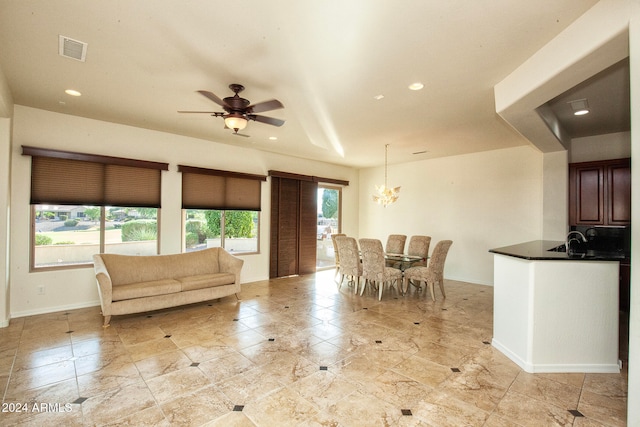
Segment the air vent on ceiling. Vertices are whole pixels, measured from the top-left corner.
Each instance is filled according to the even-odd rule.
[[[85,62],[86,55],[87,49],[87,43],[76,40],[60,35],[59,38],[59,53],[61,56],[73,59],[80,61]]]

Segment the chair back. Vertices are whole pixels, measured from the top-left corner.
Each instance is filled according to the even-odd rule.
[[[424,259],[428,258],[430,242],[432,237],[428,236],[415,235],[410,238],[407,254],[411,256],[418,256]]]
[[[362,256],[362,264],[363,268],[362,275],[366,280],[370,280],[376,282],[381,282],[384,280],[385,260],[382,243],[377,239],[363,238],[359,240]]]
[[[437,243],[432,254],[430,259],[428,268],[432,274],[437,274],[441,276],[443,273],[445,262],[449,249],[452,244],[452,240],[442,240]]]
[[[331,235],[332,242],[334,250],[334,255],[336,267],[340,265],[340,259],[339,252],[336,240],[336,238],[342,236],[346,236],[346,234],[342,233],[336,233]]]
[[[340,258],[340,269],[342,274],[348,276],[360,276],[360,260],[358,248],[358,244],[355,238],[346,236],[337,236],[336,241]]]
[[[398,234],[393,234],[388,236],[388,239],[385,248],[385,253],[399,254],[403,254],[407,236]]]

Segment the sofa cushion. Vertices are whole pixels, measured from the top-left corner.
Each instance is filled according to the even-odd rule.
[[[181,284],[179,281],[171,279],[160,280],[136,283],[113,286],[112,291],[112,300],[115,301],[139,298],[181,292]]]
[[[139,255],[135,256],[116,254],[100,254],[109,273],[113,285],[131,284],[154,281],[165,279],[175,279],[192,275],[219,273],[220,269],[218,259],[218,254],[223,248],[209,248],[203,250],[185,253],[166,255]]]
[[[235,275],[231,273],[218,273],[214,274],[207,274],[190,276],[176,279],[182,284],[182,291],[185,291],[225,285],[234,283],[235,279]]]

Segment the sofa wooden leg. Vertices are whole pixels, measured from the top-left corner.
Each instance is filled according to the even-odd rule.
[[[238,295],[239,294],[235,293],[236,298],[239,302],[241,300]]]
[[[110,323],[111,315],[107,315],[109,316],[104,316],[104,321],[103,328],[106,328],[110,326]]]

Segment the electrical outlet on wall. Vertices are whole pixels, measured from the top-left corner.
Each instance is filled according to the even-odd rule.
[[[38,285],[36,288],[37,294],[40,295],[45,295],[45,286],[43,285]]]

